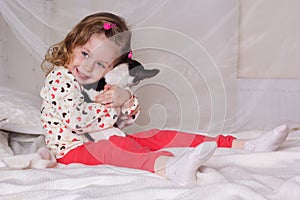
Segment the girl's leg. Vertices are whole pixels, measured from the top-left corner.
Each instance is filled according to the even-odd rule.
[[[220,135],[216,137],[211,137],[203,135],[198,134],[194,134],[183,132],[171,130],[166,130],[152,129],[148,131],[136,133],[131,135],[127,136],[135,140],[142,145],[148,147],[152,150],[158,150],[163,148],[172,147],[194,147],[206,141],[215,141],[218,147],[237,148],[244,149],[252,151],[273,151],[278,149],[280,145],[284,142],[288,135],[288,125],[282,125],[277,127],[272,130],[267,132],[256,138],[245,140],[236,139],[235,137],[231,136],[226,136]]]
[[[194,184],[196,181],[196,173],[199,167],[203,165],[203,163],[209,159],[214,152],[217,147],[216,142],[205,142],[194,148],[186,150],[183,154],[177,157],[168,157],[162,156],[157,159],[155,163],[155,171],[156,173],[166,177],[171,180],[181,185],[185,185]]]
[[[165,177],[181,185],[191,184],[195,183],[197,170],[213,153],[216,147],[216,142],[210,142],[204,143],[193,149],[189,149],[182,155],[177,157],[173,157],[173,154],[167,151],[154,152],[149,149],[139,145],[137,142],[129,138],[114,136],[109,140],[101,140],[95,143],[91,142],[76,148],[67,153],[64,157],[57,160],[60,163],[66,164],[73,163],[79,163],[91,165],[106,164],[122,167],[132,168],[145,170],[156,173]],[[164,165],[162,166],[157,166],[157,161]],[[161,174],[156,172],[162,169],[164,172]],[[163,158],[164,162],[160,162],[161,159],[159,158]]]
[[[155,161],[158,157],[163,155],[172,157],[173,155],[171,152],[165,151],[156,152],[152,151],[148,148],[142,146],[135,141],[129,138],[121,137],[117,136],[113,136],[108,140],[100,140],[96,143],[92,142],[87,143],[76,148],[67,153],[63,158],[56,160],[60,163],[66,164],[75,163],[80,163],[89,165],[93,165],[106,164],[115,166],[132,168],[145,170],[147,171],[154,172],[154,165]]]
[[[211,137],[203,135],[184,132],[172,130],[168,130],[150,129],[152,130],[137,133],[126,136],[136,141],[143,146],[149,147],[152,150],[159,150],[163,148],[178,147],[195,147],[204,142],[211,141],[215,141],[218,147],[226,147],[230,148],[232,145],[232,143],[236,138],[232,136],[226,136],[220,135],[216,137]]]

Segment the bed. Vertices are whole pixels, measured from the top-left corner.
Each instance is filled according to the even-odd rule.
[[[40,159],[39,152],[43,147],[43,138],[39,124],[39,110],[40,100],[38,96],[7,87],[0,87],[0,116],[1,120],[0,145],[0,199],[104,199],[212,199],[249,199],[253,200],[266,199],[281,199],[295,200],[300,198],[300,131],[291,132],[287,139],[277,152],[253,153],[243,150],[219,148],[209,160],[203,166],[199,168],[197,186],[180,186],[149,172],[105,165],[97,166],[87,166],[79,164],[62,165],[54,163],[52,157]],[[239,132],[234,135],[240,138],[246,138],[261,134],[261,130]],[[31,164],[39,159],[47,162],[40,165]],[[179,154],[182,149],[168,149]]]

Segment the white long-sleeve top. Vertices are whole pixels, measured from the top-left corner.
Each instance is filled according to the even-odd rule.
[[[41,110],[41,119],[45,136],[45,141],[49,149],[55,154],[56,158],[62,158],[66,153],[88,141],[84,134],[96,132],[102,129],[113,127],[114,123],[119,119],[116,110],[113,108],[106,108],[102,105],[98,103],[90,103],[84,102],[84,97],[82,93],[83,88],[76,80],[72,74],[67,68],[61,66],[56,68],[48,74],[45,80],[45,84],[40,93],[43,100]],[[121,119],[125,121],[128,124],[133,123],[139,110],[138,102],[136,97],[132,97],[126,104],[128,105],[121,108]]]

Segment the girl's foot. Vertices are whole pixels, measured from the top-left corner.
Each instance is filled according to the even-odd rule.
[[[273,151],[278,149],[280,145],[284,142],[288,135],[288,126],[286,125],[281,125],[268,132],[267,132],[256,138],[248,140],[246,140],[244,145],[244,149],[254,151]]]
[[[196,147],[185,152],[182,156],[178,157],[171,158],[168,162],[165,173],[167,178],[181,185],[185,185],[194,184],[196,183],[196,173],[199,167],[212,156],[218,145],[214,142],[204,142]]]

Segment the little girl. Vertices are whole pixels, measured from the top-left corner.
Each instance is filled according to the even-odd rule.
[[[255,151],[272,151],[277,149],[286,138],[288,134],[287,125],[280,126],[254,139],[248,140],[239,140],[232,136],[226,136],[220,135],[216,138],[170,130],[160,130],[156,129],[125,136],[112,136],[108,139],[95,142],[91,142],[85,137],[85,133],[93,134],[101,129],[112,127],[120,116],[128,124],[134,122],[139,112],[139,105],[137,99],[131,92],[113,85],[107,85],[103,93],[98,95],[93,103],[84,102],[82,91],[83,85],[97,82],[109,71],[118,64],[125,61],[131,53],[130,43],[131,39],[131,33],[124,19],[111,13],[97,13],[86,17],[75,26],[67,35],[63,41],[50,47],[42,64],[42,68],[47,74],[44,86],[41,91],[41,96],[43,100],[41,111],[41,117],[47,146],[54,154],[58,162],[63,164],[78,163],[93,165],[106,164],[149,171],[165,177],[181,185],[191,184],[195,182],[197,169],[212,155],[216,147],[239,148]],[[191,147],[181,156],[174,156],[171,152],[160,150],[168,147]],[[120,115],[116,113],[114,107],[121,107]]]

